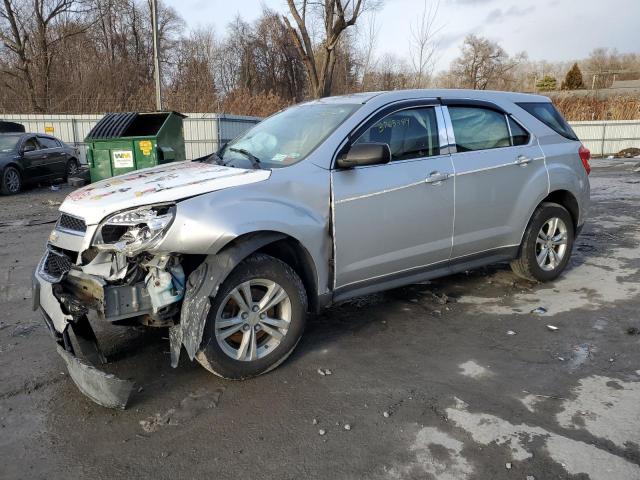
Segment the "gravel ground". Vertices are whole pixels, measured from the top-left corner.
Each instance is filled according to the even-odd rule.
[[[394,478],[463,479],[640,479],[640,337],[632,328],[640,329],[640,176],[630,162],[598,160],[591,176],[594,207],[565,276],[552,284],[531,284],[515,277],[506,266],[491,267],[362,298],[331,308],[312,321],[294,355],[280,368],[260,378],[243,382],[224,381],[183,358],[178,369],[170,369],[166,330],[108,329],[102,332],[118,375],[135,379],[139,387],[127,411],[106,410],[85,399],[73,385],[38,314],[31,311],[30,277],[56,216],[57,205],[70,190],[32,190],[13,197],[0,197],[0,276],[0,478],[151,478],[164,479],[213,477],[219,479],[251,478],[364,479]]]

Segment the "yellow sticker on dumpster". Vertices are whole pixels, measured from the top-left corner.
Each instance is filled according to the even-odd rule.
[[[147,140],[144,140],[139,142],[139,147],[142,152],[145,156],[149,156],[150,155],[153,148],[153,145],[151,141]]]
[[[113,164],[114,168],[134,168],[133,152],[130,150],[114,150],[112,153]]]

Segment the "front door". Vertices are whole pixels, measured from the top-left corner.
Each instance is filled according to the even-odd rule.
[[[369,285],[393,280],[394,276],[405,276],[438,265],[445,267],[450,256],[453,225],[454,197],[453,182],[448,179],[453,173],[451,158],[448,154],[441,154],[438,125],[439,107],[421,106],[392,112],[382,118],[373,118],[354,143],[388,143],[392,154],[392,161],[387,164],[332,170],[335,253],[335,290],[355,290]]]
[[[454,134],[457,152],[452,154],[455,171],[456,198],[452,261],[502,248],[511,248],[518,245],[528,218],[528,209],[534,197],[547,190],[547,174],[542,151],[529,133],[508,115],[498,110],[470,105],[448,106],[444,111],[446,117],[448,111]],[[523,219],[523,209],[527,217]]]
[[[21,161],[26,173],[26,177],[32,180],[44,179],[48,174],[48,171],[46,167],[46,153],[42,148],[35,136],[31,136],[24,139],[21,147],[22,159]]]

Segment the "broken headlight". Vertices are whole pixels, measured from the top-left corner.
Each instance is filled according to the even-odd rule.
[[[92,245],[101,250],[123,252],[127,255],[134,255],[153,248],[160,242],[169,228],[175,216],[175,205],[164,205],[147,206],[121,212],[108,217],[100,226]]]

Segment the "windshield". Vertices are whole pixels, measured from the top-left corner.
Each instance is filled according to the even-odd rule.
[[[357,104],[321,104],[316,103],[296,106],[288,109],[268,118],[229,144],[223,151],[221,155],[223,164],[238,166],[245,166],[249,163],[262,168],[276,168],[289,166],[303,159],[310,153],[361,105]]]
[[[18,135],[0,135],[0,153],[7,153],[13,151],[21,137]]]

